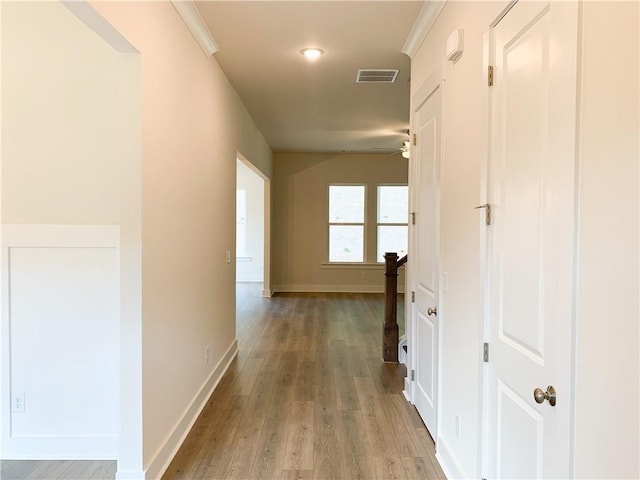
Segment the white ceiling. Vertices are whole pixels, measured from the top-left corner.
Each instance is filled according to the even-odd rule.
[[[410,58],[400,52],[422,7],[423,1],[237,1],[199,1],[196,5],[220,49],[215,56],[274,151],[337,152],[343,151],[376,152],[372,147],[400,147],[403,141],[408,139]],[[400,70],[395,84],[355,84],[355,77],[359,68],[394,68]],[[306,47],[322,48],[326,54],[314,62],[307,61],[299,52]]]

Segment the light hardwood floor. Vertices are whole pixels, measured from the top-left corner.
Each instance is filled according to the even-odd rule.
[[[0,480],[113,480],[115,477],[116,465],[116,461],[73,461],[69,460],[57,461],[47,461],[25,460],[16,461],[12,460],[4,460],[0,462]]]
[[[381,331],[383,319],[383,296],[368,294],[284,294],[268,299],[260,298],[259,285],[240,284],[238,290],[238,328],[239,354],[218,386],[187,439],[163,478],[167,480],[232,479],[444,479],[443,474],[434,457],[434,445],[418,415],[402,396],[403,380],[406,372],[403,366],[384,364],[381,360]]]
[[[260,298],[260,284],[239,284],[237,303],[239,353],[215,391],[165,475],[164,480],[267,479],[445,479],[435,459],[433,442],[417,414],[401,395],[405,367],[385,364],[381,362],[381,331],[383,319],[383,296],[368,294],[286,294],[267,299]],[[0,480],[113,480],[116,462],[83,462],[1,461]]]

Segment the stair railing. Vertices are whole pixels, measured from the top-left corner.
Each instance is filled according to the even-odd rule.
[[[388,252],[384,254],[385,262],[385,309],[383,339],[382,345],[384,362],[398,363],[398,350],[399,330],[397,320],[397,289],[398,269],[407,262],[407,254],[399,259],[396,252]]]

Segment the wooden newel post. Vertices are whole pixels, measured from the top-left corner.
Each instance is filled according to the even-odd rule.
[[[398,363],[398,350],[399,330],[397,320],[397,283],[398,255],[394,252],[388,252],[384,254],[385,262],[385,310],[383,340],[383,361],[390,362]]]

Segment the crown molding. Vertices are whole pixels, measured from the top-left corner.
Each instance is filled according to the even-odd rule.
[[[401,52],[413,58],[434,24],[446,3],[447,0],[426,0],[414,23],[414,24],[401,50]]]
[[[209,57],[220,50],[214,39],[206,24],[202,18],[193,1],[187,0],[171,0],[171,2],[178,13],[206,56]]]

